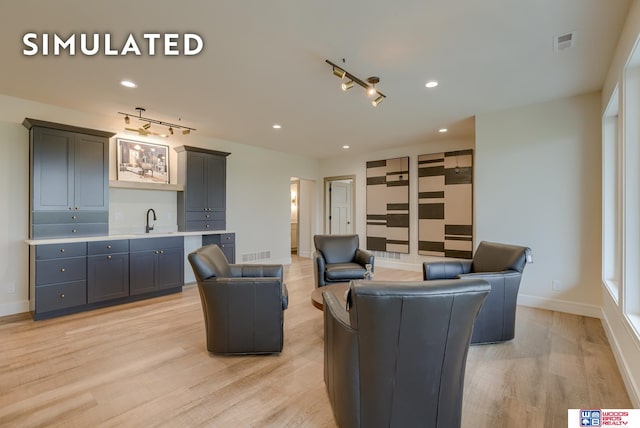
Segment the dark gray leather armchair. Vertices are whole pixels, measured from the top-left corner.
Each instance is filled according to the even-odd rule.
[[[286,286],[283,282],[283,265],[230,265],[218,245],[206,245],[189,254],[188,258],[196,277],[203,310],[206,330],[207,349],[214,354],[257,354],[282,352],[283,344],[283,313],[288,305],[288,294]]]
[[[316,280],[316,287],[324,286],[331,283],[346,282],[356,279],[363,279],[366,271],[365,264],[371,264],[373,273],[374,257],[370,252],[359,248],[359,236],[355,234],[353,235],[314,235],[314,242],[316,250],[314,253],[314,276]]]
[[[475,323],[471,343],[490,343],[507,341],[514,338],[517,296],[523,270],[526,264],[526,256],[529,249],[525,247],[482,241],[476,250],[473,260],[454,260],[431,262],[424,262],[423,267],[424,280],[433,280],[457,278],[481,278],[486,280],[491,284],[492,290],[485,302]]]
[[[348,300],[351,306],[347,311],[332,292],[324,291],[324,378],[337,425],[342,428],[411,427],[460,428],[465,369],[473,323],[490,288],[489,284],[480,278],[450,281],[409,282],[351,281]]]

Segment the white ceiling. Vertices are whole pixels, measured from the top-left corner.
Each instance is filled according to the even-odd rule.
[[[317,1],[283,0],[84,1],[80,0],[5,0],[0,17],[0,93],[113,117],[113,132],[125,126],[117,111],[133,112],[136,106],[146,106],[147,116],[175,123],[181,117],[184,124],[197,128],[198,134],[320,158],[342,155],[341,145],[348,144],[355,153],[440,139],[474,136],[474,114],[487,112],[600,90],[629,6],[629,0],[397,0]],[[56,33],[65,37],[72,33],[111,33],[116,48],[132,33],[142,40],[141,33],[197,32],[204,40],[205,50],[196,57],[22,56],[22,36],[27,32]],[[343,93],[325,58],[340,63],[345,58],[344,68],[363,80],[372,75],[380,76],[379,88],[388,98],[375,109],[358,87]],[[576,47],[555,54],[553,36],[576,31]],[[134,80],[140,87],[128,90],[118,83],[124,78]],[[431,78],[441,83],[431,91],[423,86]],[[436,131],[444,126],[451,130],[443,136]],[[281,123],[282,130],[272,130],[272,123]]]

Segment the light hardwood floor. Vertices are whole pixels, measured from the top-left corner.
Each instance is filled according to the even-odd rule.
[[[335,427],[323,380],[323,313],[311,305],[310,294],[314,286],[310,259],[295,259],[285,274],[290,296],[290,305],[285,314],[285,345],[281,355],[234,357],[213,356],[206,352],[202,313],[197,289],[194,285],[186,286],[181,294],[49,320],[34,322],[27,316],[14,316],[0,319],[0,426],[15,427],[63,426],[68,427]],[[470,347],[466,374],[463,410],[463,427],[468,428],[567,427],[567,408],[627,408],[631,407],[600,321],[595,319],[524,307],[518,307],[516,338],[509,343]],[[421,278],[419,273],[377,268],[376,279],[412,280]]]

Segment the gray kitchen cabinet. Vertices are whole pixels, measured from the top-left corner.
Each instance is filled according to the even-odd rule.
[[[86,243],[56,244],[48,244],[31,247],[31,256],[32,264],[30,281],[32,285],[32,294],[35,298],[34,318],[38,319],[85,305],[87,303],[86,284],[87,273],[86,268]]]
[[[129,240],[114,240],[112,241],[104,241],[88,242],[87,273],[87,299],[88,303],[92,303],[110,300],[129,296]]]
[[[183,231],[225,230],[226,226],[226,158],[230,153],[187,146],[174,148],[178,154],[178,182],[185,188],[177,194],[178,218],[178,230]]]
[[[106,235],[108,231],[108,206],[109,200],[108,175],[109,139],[113,133],[48,122],[27,118],[22,124],[29,129],[30,141],[30,171],[31,175],[30,198],[30,235],[31,239],[61,237]]]
[[[225,255],[228,262],[232,264],[236,263],[235,248],[235,233],[221,233],[223,234],[203,235],[202,240],[203,247],[205,245],[215,244],[219,246]]]
[[[184,237],[164,237],[160,238],[137,239],[130,241],[129,265],[130,291],[131,296],[181,287],[184,281]]]

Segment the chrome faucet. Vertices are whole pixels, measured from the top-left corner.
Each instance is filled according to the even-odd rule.
[[[154,225],[150,226],[149,225],[149,213],[153,213],[153,220],[154,222],[157,220],[155,211],[152,208],[148,210],[146,216],[146,224],[145,233],[149,233],[150,231],[154,229]]]

